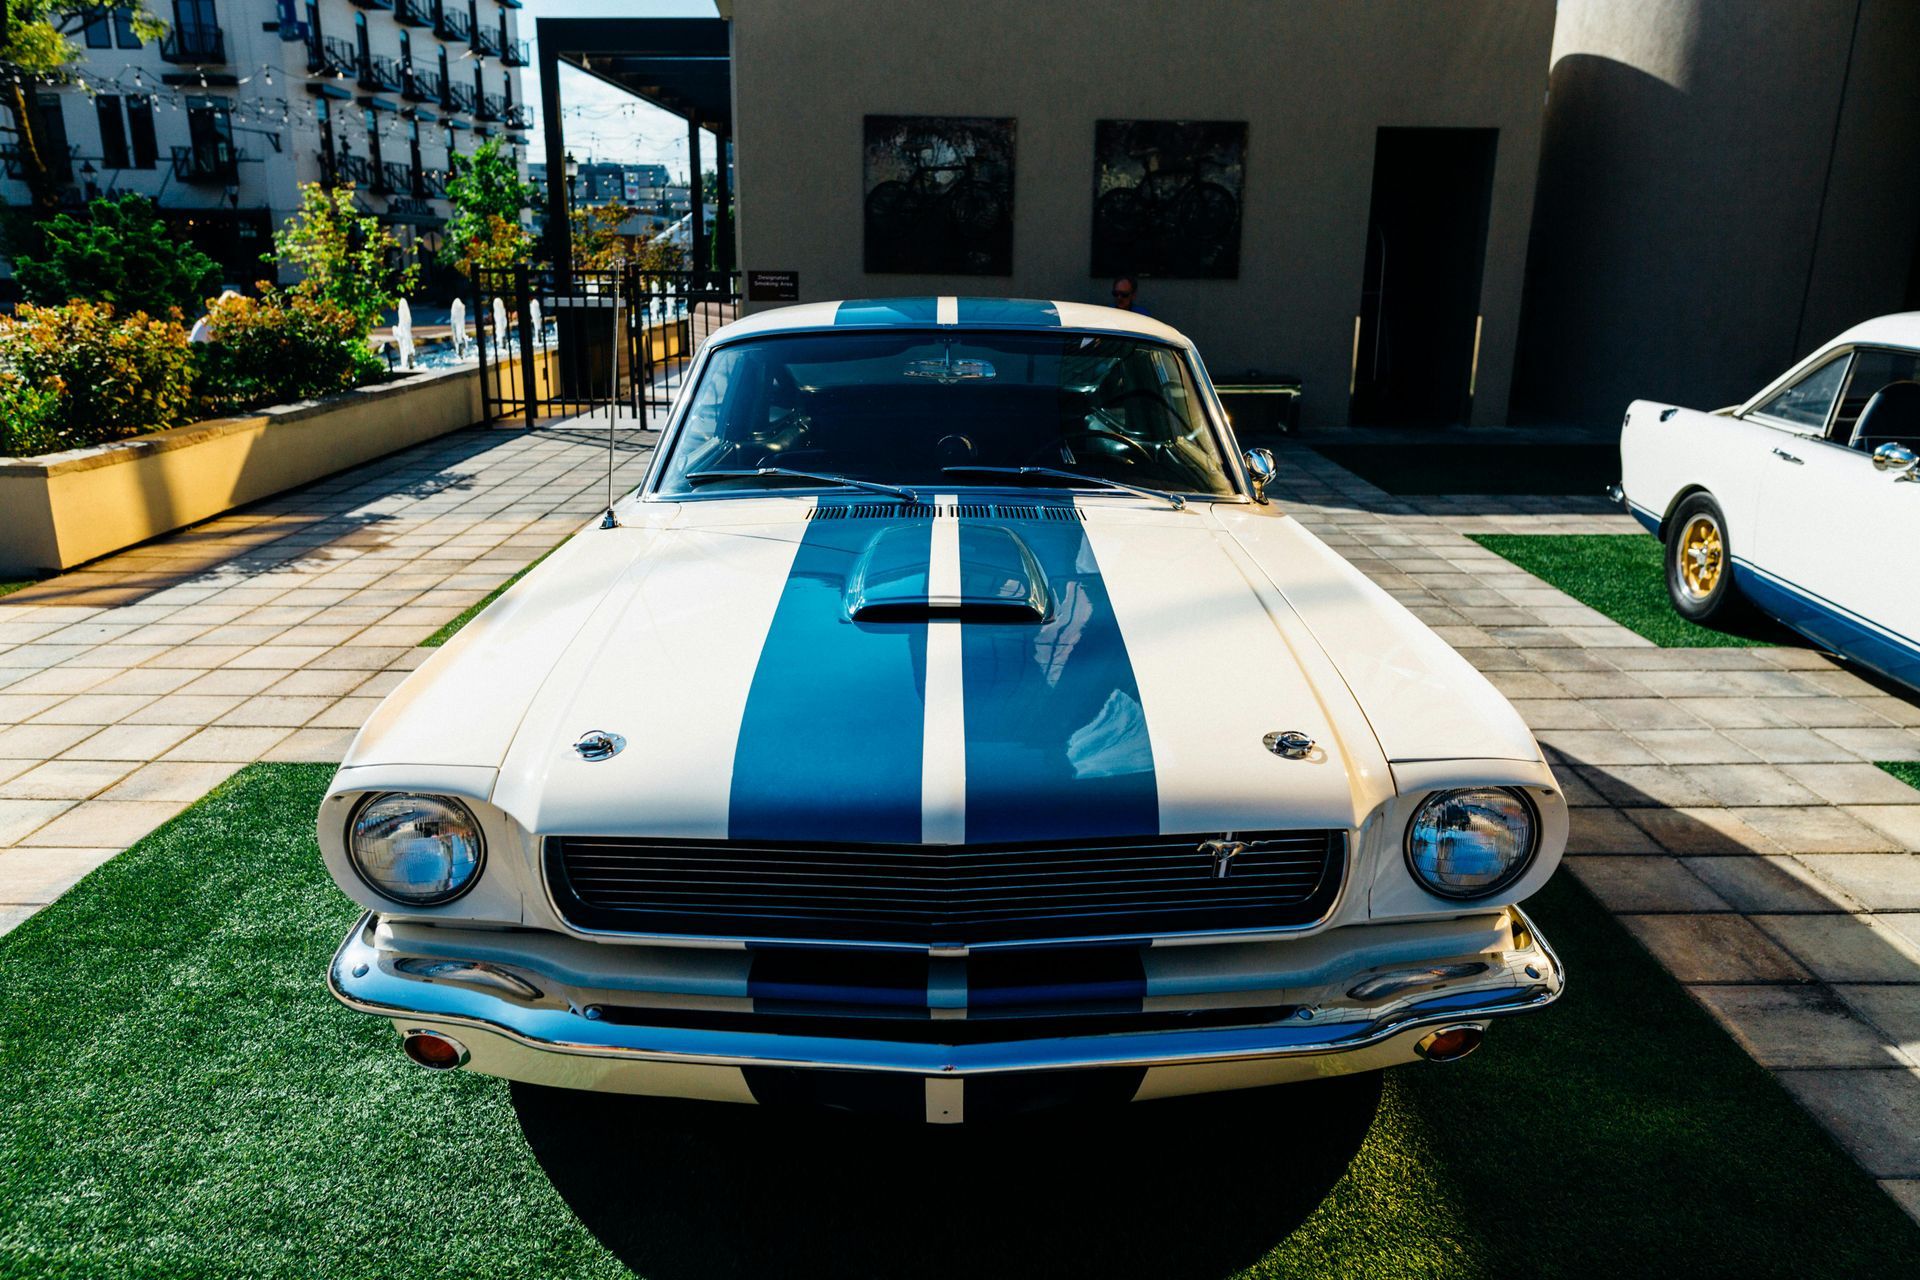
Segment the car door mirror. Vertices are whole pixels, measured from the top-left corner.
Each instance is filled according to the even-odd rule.
[[[1887,442],[1876,447],[1871,454],[1874,467],[1878,470],[1900,472],[1896,479],[1913,479],[1916,473],[1916,462],[1920,458],[1911,447],[1895,442]]]
[[[1267,448],[1254,448],[1245,452],[1244,460],[1252,487],[1254,500],[1263,503],[1267,501],[1265,490],[1277,473],[1277,467],[1273,454]]]

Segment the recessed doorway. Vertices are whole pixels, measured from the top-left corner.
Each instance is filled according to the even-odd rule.
[[[1357,425],[1446,426],[1468,422],[1477,370],[1481,289],[1498,129],[1382,128],[1378,130],[1361,304],[1356,324],[1350,421]]]

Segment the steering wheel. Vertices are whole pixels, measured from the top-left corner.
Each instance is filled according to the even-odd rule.
[[[1027,458],[1029,466],[1042,461],[1044,455],[1051,453],[1053,461],[1060,461],[1058,450],[1060,444],[1070,445],[1075,441],[1097,441],[1105,445],[1099,452],[1123,461],[1128,465],[1152,464],[1154,460],[1152,453],[1137,441],[1118,432],[1087,426],[1064,432],[1059,443],[1044,445]]]
[[[1170,412],[1177,421],[1184,421],[1186,416],[1184,411],[1168,399],[1164,393],[1156,388],[1143,386],[1126,389],[1099,402],[1094,406],[1098,410],[1105,410],[1113,408],[1131,399],[1146,398],[1153,400]]]

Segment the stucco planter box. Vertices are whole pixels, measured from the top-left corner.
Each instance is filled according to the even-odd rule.
[[[60,571],[480,421],[480,382],[477,367],[425,372],[324,400],[273,408],[242,416],[212,419],[151,435],[33,458],[0,458],[0,579]]]

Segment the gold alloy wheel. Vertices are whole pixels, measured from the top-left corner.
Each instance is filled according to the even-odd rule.
[[[1683,530],[1678,551],[1678,568],[1682,589],[1691,600],[1703,601],[1711,597],[1720,582],[1724,561],[1724,544],[1719,523],[1710,515],[1702,513],[1693,516]]]

